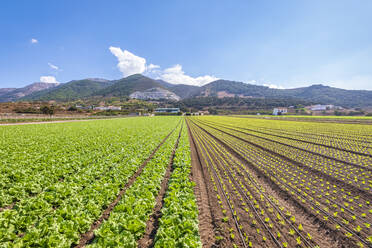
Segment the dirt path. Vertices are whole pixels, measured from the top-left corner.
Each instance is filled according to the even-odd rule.
[[[218,228],[216,223],[215,214],[212,213],[213,209],[212,204],[212,196],[213,192],[210,188],[208,189],[206,182],[209,180],[204,171],[198,154],[196,148],[191,132],[190,127],[187,121],[188,134],[190,143],[192,168],[191,169],[191,178],[194,183],[195,181],[194,193],[197,200],[198,209],[199,213],[198,217],[199,221],[199,231],[203,245],[203,247],[213,247],[216,241],[215,233]]]

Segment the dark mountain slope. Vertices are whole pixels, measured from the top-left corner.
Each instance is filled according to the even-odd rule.
[[[313,85],[308,87],[304,87],[291,89],[274,89],[263,86],[242,83],[242,82],[229,81],[225,80],[218,80],[201,87],[202,89],[199,94],[193,96],[220,96],[222,91],[232,95],[228,96],[249,97],[273,98],[277,99],[282,98],[289,98],[300,99],[322,104],[332,104],[347,107],[368,107],[372,106],[372,91],[362,90],[347,90],[321,85]]]
[[[37,92],[44,91],[42,90],[54,88],[60,84],[56,83],[47,83],[37,82],[32,84],[31,84],[24,87],[5,92],[5,94],[1,94],[0,97],[0,101],[3,102],[9,102],[17,100],[21,98]]]
[[[102,96],[106,97],[115,96],[117,97],[128,96],[132,93],[138,91],[142,91],[153,88],[167,88],[163,86],[158,82],[157,81],[139,74],[135,74],[119,80],[114,81],[110,81],[114,84],[101,90],[95,92],[94,95],[97,96]]]
[[[61,85],[55,88],[43,90],[32,94],[22,98],[19,100],[41,100],[46,101],[50,100],[63,101],[68,101],[83,98],[90,96],[95,92],[111,85],[111,82],[103,82],[100,80],[98,81],[90,79],[85,79],[81,80],[75,80]]]

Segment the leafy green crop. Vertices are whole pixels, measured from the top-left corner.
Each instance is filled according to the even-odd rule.
[[[14,207],[0,212],[0,246],[35,247],[69,247],[80,239],[80,235],[88,230],[92,224],[115,198],[120,190],[160,142],[179,122],[179,117],[134,118],[68,123],[0,127],[0,174],[0,208],[15,203]],[[131,221],[128,226],[132,231],[144,224],[139,221]],[[138,204],[138,212],[143,204]]]
[[[155,242],[155,247],[202,247],[198,227],[198,210],[193,190],[194,186],[194,182],[190,181],[191,163],[190,149],[186,127],[184,128],[180,140],[173,163],[173,171],[170,178],[167,193],[165,198],[160,221],[160,226],[156,235]]]

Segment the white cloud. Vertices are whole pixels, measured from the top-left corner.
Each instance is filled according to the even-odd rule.
[[[40,78],[40,82],[47,83],[59,83],[54,76],[41,76]]]
[[[33,44],[39,43],[38,42],[38,40],[34,38],[33,38],[29,41]]]
[[[48,63],[49,67],[53,69],[58,71],[59,69],[59,67],[50,63]]]
[[[213,76],[205,75],[206,76],[192,77],[190,76],[185,74],[183,70],[181,65],[178,64],[174,66],[166,69],[160,73],[159,78],[167,82],[175,84],[186,84],[190,85],[201,86],[213,81],[218,80],[218,78]]]
[[[150,74],[156,76],[157,79],[161,79],[170,83],[175,84],[185,84],[201,86],[210,82],[217,80],[219,78],[212,76],[208,75],[196,77],[192,77],[188,75],[182,70],[182,66],[178,64],[165,70],[161,70],[159,65],[152,64],[146,65],[146,59],[135,55],[126,50],[122,50],[118,47],[112,47],[112,45],[109,49],[114,56],[119,60],[117,66],[122,73],[124,77],[139,73]]]
[[[112,47],[112,46],[109,48],[112,54],[117,57],[118,61],[118,62],[117,66],[122,73],[124,77],[139,73],[144,73],[146,69],[146,59],[135,55],[126,50],[122,51],[121,48],[117,47]]]
[[[270,83],[270,82],[266,84],[264,84],[262,85],[273,89],[284,89],[284,87],[279,85],[280,86]]]
[[[161,67],[159,65],[149,64],[151,65],[147,66],[147,70],[153,70],[158,69]]]

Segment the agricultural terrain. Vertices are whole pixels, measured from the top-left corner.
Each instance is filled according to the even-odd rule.
[[[7,126],[0,126],[0,247],[363,247],[372,247],[371,225],[372,221],[372,127],[369,120],[306,118],[280,118],[237,116],[163,116],[159,117],[145,117]]]
[[[196,187],[204,187],[204,195],[199,196],[208,204],[199,206],[202,240],[223,247],[312,247],[372,247],[372,234],[371,230],[372,214],[371,202],[372,198],[372,129],[371,125],[325,123],[314,120],[305,122],[280,120],[215,116],[217,117],[195,117],[187,119],[191,139],[195,171],[199,171],[200,182]]]

